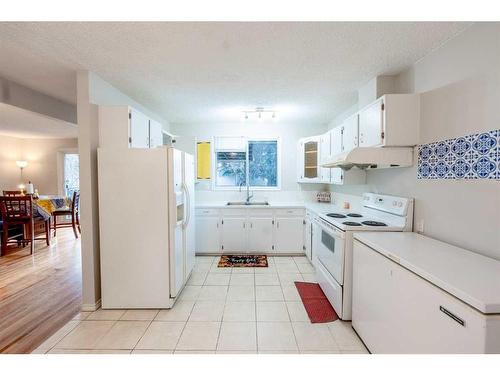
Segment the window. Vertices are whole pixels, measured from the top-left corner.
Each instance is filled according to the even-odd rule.
[[[68,154],[64,154],[64,192],[67,197],[72,197],[74,192],[79,190],[79,154],[72,154],[66,153]]]
[[[232,188],[246,185],[248,181],[250,187],[256,189],[275,189],[279,188],[279,141],[275,139],[270,140],[248,139],[241,137],[218,137],[215,141],[215,165],[216,167],[214,184],[215,188]]]

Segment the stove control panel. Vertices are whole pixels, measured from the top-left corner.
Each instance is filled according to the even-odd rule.
[[[370,193],[364,193],[363,196],[363,206],[366,207],[375,209],[397,215],[402,216],[407,215],[408,207],[412,200],[411,198],[406,198]]]

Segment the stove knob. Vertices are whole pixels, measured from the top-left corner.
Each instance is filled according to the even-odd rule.
[[[397,201],[393,201],[393,206],[396,206],[397,205]]]
[[[403,203],[402,205],[402,202],[398,202],[398,207],[402,207]]]

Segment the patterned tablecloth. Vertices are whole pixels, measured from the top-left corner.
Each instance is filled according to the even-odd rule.
[[[58,209],[71,209],[71,198],[59,196],[40,196],[40,198],[34,201],[34,207],[35,215],[39,215],[45,219],[49,219],[54,211]]]

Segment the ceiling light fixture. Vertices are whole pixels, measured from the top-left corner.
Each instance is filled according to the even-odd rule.
[[[277,117],[276,111],[275,110],[271,110],[265,109],[262,107],[258,107],[253,110],[243,111],[243,117],[245,121],[252,120],[257,120],[261,122],[265,120],[270,120],[275,121]]]

